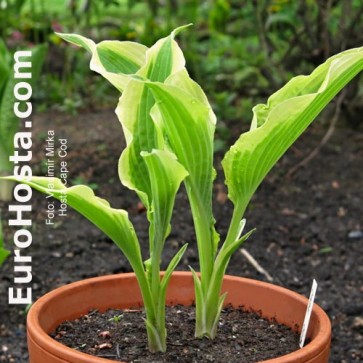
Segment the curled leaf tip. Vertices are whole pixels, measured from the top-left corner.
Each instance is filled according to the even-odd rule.
[[[176,35],[177,35],[182,31],[187,28],[194,25],[192,24],[194,23],[191,23],[178,27],[172,31],[171,35],[173,39]]]

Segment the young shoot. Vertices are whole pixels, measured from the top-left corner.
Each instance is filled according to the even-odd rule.
[[[72,34],[59,34],[63,39],[86,49],[92,55],[90,68],[103,76],[119,90],[121,95],[116,111],[124,132],[127,145],[119,158],[118,171],[122,184],[136,192],[145,206],[149,223],[149,260],[142,261],[138,239],[126,211],[112,208],[107,202],[96,197],[90,188],[80,185],[67,188],[59,181],[55,185],[55,190],[47,190],[47,178],[35,177],[25,182],[41,192],[52,194],[56,199],[66,190],[69,204],[106,233],[121,249],[129,261],[137,277],[144,301],[149,348],[153,352],[166,350],[165,310],[165,299],[167,286],[171,275],[184,253],[186,246],[181,249],[171,261],[164,276],[160,279],[160,264],[163,247],[170,230],[170,222],[176,194],[180,184],[184,183],[192,212],[199,255],[200,275],[193,270],[196,300],[196,336],[214,338],[217,332],[219,318],[226,294],[221,294],[223,278],[231,256],[253,232],[243,233],[246,221],[243,217],[249,202],[257,188],[272,167],[339,91],[363,69],[363,48],[352,49],[333,56],[307,76],[295,77],[268,99],[267,103],[255,106],[250,130],[242,134],[226,154],[222,162],[229,198],[233,204],[233,214],[226,238],[222,242],[216,230],[212,207],[212,192],[215,173],[213,166],[213,143],[216,124],[216,117],[201,87],[189,77],[182,52],[174,38],[184,27],[172,31],[171,35],[158,41],[150,48],[128,41],[104,41],[97,44],[83,36]]]
[[[118,323],[122,320],[123,316],[123,314],[118,314],[120,315],[116,315],[109,319],[108,320],[108,321],[116,323]]]

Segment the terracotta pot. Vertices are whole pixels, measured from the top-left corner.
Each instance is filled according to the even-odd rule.
[[[88,279],[61,287],[45,295],[34,304],[29,312],[27,320],[28,340],[30,363],[109,363],[113,361],[88,355],[69,348],[52,339],[48,334],[64,321],[77,318],[95,308],[103,311],[109,308],[127,308],[141,306],[142,302],[140,293],[134,273],[113,275]],[[254,280],[231,276],[225,276],[223,290],[229,292],[226,299],[226,304],[231,304],[236,307],[242,305],[262,312],[263,316],[274,319],[293,328],[297,324],[301,327],[308,299],[298,294],[274,285]],[[264,361],[266,363],[327,363],[329,358],[331,331],[331,326],[328,317],[320,307],[315,305],[313,309],[308,336],[311,342],[302,349],[275,359]],[[194,290],[191,272],[175,272],[171,279],[168,291],[167,304],[171,305],[176,304],[191,305],[194,300]]]

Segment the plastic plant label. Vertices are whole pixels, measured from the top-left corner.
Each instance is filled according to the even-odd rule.
[[[309,325],[312,310],[318,285],[317,284],[316,280],[314,278],[313,282],[307,307],[302,329],[299,342],[299,348],[303,348],[305,341],[307,332]]]

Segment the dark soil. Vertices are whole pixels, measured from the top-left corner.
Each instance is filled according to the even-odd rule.
[[[194,339],[195,311],[193,307],[176,306],[178,307],[167,308],[166,316],[168,333],[167,342],[168,349],[166,353],[151,354],[145,349],[146,335],[143,320],[145,314],[141,311],[134,311],[110,310],[102,314],[93,311],[78,320],[61,324],[52,336],[63,344],[86,353],[119,361],[135,362],[166,363],[171,362],[194,363],[222,362],[228,360],[229,363],[252,363],[284,355],[298,349],[299,335],[285,326],[261,318],[259,314],[232,308],[227,308],[222,311],[217,339]]]
[[[244,246],[273,278],[273,282],[308,296],[313,277],[317,279],[319,286],[316,300],[331,317],[333,331],[331,363],[363,362],[363,188],[363,132],[351,130],[342,125],[336,130],[331,140],[311,162],[289,179],[285,177],[287,172],[320,142],[328,127],[318,120],[286,154],[260,187],[252,201],[246,215],[248,230],[256,226],[257,230]],[[124,145],[120,124],[112,111],[93,111],[76,117],[53,113],[44,114],[34,117],[33,171],[35,175],[44,175],[45,141],[47,130],[55,129],[56,138],[68,138],[69,183],[85,180],[92,183],[97,195],[112,201],[112,206],[127,210],[133,222],[146,258],[148,229],[145,213],[138,203],[137,197],[118,183],[117,162]],[[130,266],[116,246],[102,233],[81,216],[69,209],[66,217],[56,217],[54,226],[45,225],[47,201],[43,195],[33,192],[32,228],[33,242],[26,252],[32,256],[32,288],[34,301],[46,292],[68,283],[89,277],[130,271]],[[28,362],[26,339],[25,306],[8,305],[8,288],[14,285],[14,260],[11,256],[0,269],[0,362]],[[184,191],[178,194],[173,221],[173,228],[165,248],[164,261],[168,261],[186,241],[190,244],[178,269],[187,270],[189,265],[198,269],[197,256],[191,218]],[[216,166],[219,175],[215,184],[215,213],[218,229],[223,237],[226,233],[232,209],[227,199],[219,165],[220,155],[216,156]],[[267,280],[238,251],[231,260],[227,273],[262,280]],[[10,216],[7,205],[2,203],[6,245],[12,250],[15,228],[7,225]],[[246,126],[232,122],[232,139]]]

